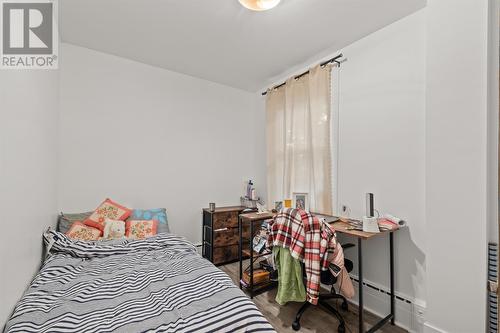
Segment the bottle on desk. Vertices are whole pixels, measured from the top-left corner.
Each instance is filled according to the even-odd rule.
[[[246,194],[246,198],[251,199],[251,194],[252,196],[251,191],[252,193],[253,184],[252,180],[249,180],[247,184]]]

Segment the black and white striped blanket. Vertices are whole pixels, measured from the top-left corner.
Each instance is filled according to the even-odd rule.
[[[169,234],[161,234],[144,240],[100,242],[89,242],[75,241],[56,231],[48,231],[43,238],[50,249],[48,258],[15,308],[14,312],[5,327],[5,332],[11,333],[18,332],[184,332],[275,332],[271,326],[254,305],[232,282],[228,276],[197,254],[193,245],[181,237]]]

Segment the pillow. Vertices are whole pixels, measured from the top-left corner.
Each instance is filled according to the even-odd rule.
[[[165,208],[159,208],[155,209],[134,209],[128,220],[158,220],[158,233],[170,233],[168,222],[167,214]]]
[[[87,225],[98,229],[102,231],[104,230],[104,222],[106,218],[123,221],[129,217],[131,213],[131,210],[114,202],[108,198],[93,212],[91,216],[87,218],[84,222]]]
[[[99,239],[101,235],[101,231],[98,229],[91,227],[87,226],[81,222],[77,221],[73,223],[71,227],[66,234],[68,236],[73,239],[85,241],[95,241]]]
[[[153,236],[157,234],[158,220],[127,220],[126,223],[126,231],[125,233],[127,238],[132,239],[143,239],[147,237]]]
[[[124,221],[116,220],[106,219],[104,223],[104,227],[103,238],[106,239],[116,239],[123,238],[125,235],[125,223]]]
[[[78,213],[72,214],[61,213],[58,218],[57,228],[57,232],[58,231],[62,233],[67,233],[70,228],[74,222],[79,221],[83,221],[87,219],[93,212],[86,212],[82,213]]]

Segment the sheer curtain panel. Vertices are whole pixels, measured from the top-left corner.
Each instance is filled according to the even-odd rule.
[[[274,207],[274,202],[292,198],[293,192],[305,192],[309,194],[310,210],[318,213],[333,214],[332,182],[331,143],[331,65],[322,67],[318,65],[307,74],[297,79],[293,78],[289,79],[284,86],[268,91],[266,103],[267,123],[267,155],[268,203],[269,207]]]

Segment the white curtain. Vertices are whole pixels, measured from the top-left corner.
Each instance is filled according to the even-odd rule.
[[[268,207],[274,207],[274,202],[292,198],[293,192],[307,192],[309,196],[310,211],[318,213],[333,214],[332,182],[331,143],[330,131],[331,121],[331,65],[322,67],[318,65],[307,74],[298,79],[290,78],[283,87],[268,91],[266,103],[267,123],[267,155]]]

